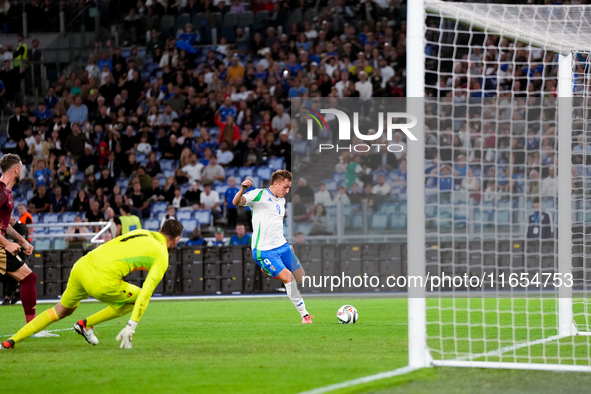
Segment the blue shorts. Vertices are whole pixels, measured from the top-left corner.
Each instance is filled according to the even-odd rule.
[[[252,251],[254,259],[264,272],[275,278],[285,268],[292,272],[302,267],[298,259],[293,252],[290,245],[287,243],[280,247],[270,250],[264,251],[260,251],[256,249]]]

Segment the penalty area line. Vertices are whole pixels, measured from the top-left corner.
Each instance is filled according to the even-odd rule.
[[[343,382],[299,393],[300,394],[321,394],[344,388],[350,387],[392,377],[406,374],[414,371],[420,368],[408,366],[394,370],[380,373]]]

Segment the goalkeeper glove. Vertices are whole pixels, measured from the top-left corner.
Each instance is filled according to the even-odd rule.
[[[132,348],[131,340],[136,328],[138,323],[130,319],[127,324],[120,332],[117,336],[116,340],[121,342],[120,348],[124,349],[128,349]]]

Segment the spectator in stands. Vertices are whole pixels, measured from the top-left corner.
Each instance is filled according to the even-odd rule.
[[[164,149],[163,155],[162,159],[175,159],[179,157],[181,153],[182,149],[181,145],[177,143],[177,137],[175,134],[171,134],[169,138],[169,143]]]
[[[89,203],[89,198],[85,190],[81,189],[83,190],[79,190],[77,195],[74,200],[71,207],[71,210],[75,212],[86,212],[91,209],[90,208]]]
[[[90,223],[93,222],[97,222],[102,221],[105,219],[104,212],[100,210],[100,206],[98,201],[92,201],[90,204],[90,209],[86,212],[86,216],[85,221]],[[95,226],[93,231],[97,231],[97,227]]]
[[[197,226],[193,231],[191,235],[191,238],[186,243],[187,246],[208,246],[208,242],[204,239],[203,239],[201,235],[201,231]]]
[[[228,187],[225,193],[225,205],[227,210],[228,226],[228,230],[236,228],[237,218],[237,207],[233,203],[233,198],[239,190],[236,186],[236,179],[233,177],[228,177]]]
[[[101,176],[97,182],[97,187],[98,189],[102,189],[106,194],[110,194],[113,189],[116,185],[116,183],[115,178],[110,175],[109,173],[109,169],[107,167],[103,167],[101,171]]]
[[[45,160],[38,160],[35,162],[34,183],[34,189],[38,189],[41,185],[47,188],[52,186],[52,177],[51,170],[45,167]]]
[[[283,107],[281,104],[277,104],[274,109],[276,113],[272,120],[272,129],[274,134],[276,135],[285,128],[290,126],[291,120],[290,115],[285,112]]]
[[[99,209],[104,212],[108,206],[109,205],[107,193],[106,195],[101,188],[97,188],[94,195],[93,195],[91,199],[91,204],[94,200],[95,201],[99,203]]]
[[[148,209],[148,203],[147,199],[142,191],[141,184],[137,182],[133,184],[133,189],[127,201],[127,204],[141,211],[142,218],[147,218],[151,215]]]
[[[377,179],[377,183],[372,189],[372,194],[376,195],[385,196],[390,194],[392,190],[391,186],[386,183],[385,184],[385,179],[384,175],[379,175]]]
[[[0,78],[3,82],[5,87],[5,93],[3,96],[4,100],[12,102],[13,101],[19,104],[22,103],[21,92],[20,94],[21,86],[21,81],[24,77],[26,72],[24,68],[21,73],[19,67],[15,66],[14,69],[9,60],[4,60],[4,70],[0,72]]]
[[[261,152],[257,147],[253,138],[248,140],[247,150],[243,154],[243,165],[248,167],[251,166],[258,166],[261,161]]]
[[[53,194],[51,198],[50,212],[62,214],[67,210],[68,206],[68,198],[62,195],[62,188],[59,186],[55,186],[53,190]]]
[[[220,143],[220,147],[219,149],[216,153],[217,161],[218,164],[224,167],[229,166],[231,162],[232,162],[234,158],[234,154],[229,149],[229,145],[227,141],[223,141]]]
[[[148,162],[146,165],[147,174],[149,175],[153,178],[155,177],[162,172],[160,164],[158,160],[157,161],[157,156],[155,152],[151,152],[148,156]]]
[[[134,177],[136,175],[140,165],[136,158],[136,155],[132,153],[128,155],[127,160],[125,160],[122,164],[122,169],[125,174],[130,177]]]
[[[184,197],[187,202],[188,206],[191,206],[194,210],[198,209],[200,203],[201,189],[201,183],[197,180],[190,185],[189,189],[185,193]]]
[[[22,108],[19,104],[14,107],[14,114],[8,121],[7,130],[8,138],[12,141],[17,142],[25,138],[25,130],[29,127],[29,122],[28,117],[22,114]],[[3,96],[7,101],[6,95]]]
[[[373,185],[370,183],[366,183],[364,186],[364,192],[362,201],[366,201],[367,205],[367,207],[373,211],[377,210],[376,204],[376,200],[379,200],[375,194],[373,194]]]
[[[89,142],[86,137],[81,131],[79,125],[75,123],[71,125],[71,134],[69,134],[65,140],[64,148],[70,158],[77,162],[85,153],[88,155],[87,149],[90,149],[90,155],[92,155],[92,146]],[[79,171],[84,171],[86,167],[82,170],[79,165]],[[92,161],[94,162],[94,158]]]
[[[46,186],[42,184],[37,188],[37,193],[31,200],[29,203],[29,211],[32,213],[45,213],[50,212],[51,201],[50,200],[46,193]]]
[[[142,192],[143,191],[147,190],[151,187],[152,183],[152,177],[146,173],[146,169],[145,167],[140,165],[137,170],[137,177],[138,177]]]
[[[322,181],[319,186],[319,191],[315,193],[314,198],[314,204],[316,205],[321,204],[325,206],[333,205],[334,204],[333,200],[333,196],[331,192],[326,189],[326,184]]]
[[[164,201],[165,199],[165,193],[159,185],[159,179],[157,178],[152,178],[151,183],[151,187],[147,190],[144,193],[147,200],[150,203],[158,201]]]
[[[221,227],[217,227],[215,233],[215,238],[213,242],[212,240],[212,246],[224,246],[227,244],[226,243],[224,239],[224,231]]]
[[[194,153],[190,153],[190,159],[189,163],[182,168],[184,173],[189,180],[190,183],[194,183],[196,181],[200,181],[202,176],[202,171],[204,167],[197,159],[197,155]]]
[[[289,141],[289,130],[284,128],[279,134],[279,138],[280,140],[275,149],[277,157],[283,157],[285,162],[286,168],[287,170],[291,170],[291,151],[292,147]]]
[[[555,177],[555,167],[551,165],[548,169],[548,176],[542,180],[541,189],[541,197],[556,197],[558,193],[558,183]]]
[[[220,127],[220,131],[218,139],[218,144],[220,144],[224,141],[230,146],[235,146],[240,137],[240,131],[238,126],[235,122],[235,117],[232,115],[227,115],[224,121],[220,120],[222,119],[221,112],[218,111],[218,115],[214,119],[215,124]]]
[[[304,238],[304,234],[301,232],[297,232],[295,237],[296,245],[302,245],[307,243]]]
[[[200,208],[203,209],[211,210],[214,215],[218,215],[221,212],[219,206],[220,201],[218,193],[212,189],[212,182],[209,181],[204,183],[203,188],[203,192],[200,197]]]
[[[88,120],[88,107],[82,102],[82,98],[80,95],[76,95],[74,99],[74,103],[68,109],[67,114],[71,122],[75,124],[81,125]]]
[[[81,225],[79,226],[71,226],[66,230],[66,234],[71,235],[67,237],[66,236],[65,240],[68,246],[68,249],[78,249],[83,247],[87,243],[88,239],[84,237],[75,236],[75,234],[86,234],[91,232],[86,226]],[[82,223],[82,220],[80,216],[76,216],[74,223]]]
[[[338,189],[338,194],[335,196],[334,201],[335,204],[338,204],[339,202],[344,205],[350,205],[351,203],[347,192],[347,188],[345,186],[341,185]]]
[[[230,240],[229,245],[250,245],[251,243],[251,236],[247,234],[246,233],[246,229],[244,224],[240,223],[236,225],[236,234],[231,237]]]
[[[181,192],[181,188],[177,185],[174,189],[174,195],[170,203],[172,205],[176,208],[180,208],[188,206],[186,199],[182,196]]]
[[[553,220],[551,215],[541,210],[540,200],[537,196],[532,199],[535,212],[529,216],[528,221],[527,239],[535,238],[550,239],[554,238],[554,227]]]
[[[299,195],[303,204],[307,204],[310,202],[314,201],[315,196],[314,195],[314,191],[309,186],[305,178],[300,178],[298,182],[298,188],[296,192],[295,193]]]
[[[118,226],[118,231],[117,236],[122,235],[134,230],[142,228],[140,219],[135,215],[131,215],[131,207],[126,204],[121,207],[121,215],[119,218],[121,225]]]
[[[315,205],[313,214],[311,220],[312,224],[312,228],[310,231],[309,235],[313,236],[314,235],[332,235],[328,230],[329,219],[327,215],[327,212],[325,208],[322,204]]]
[[[32,241],[32,237],[34,229],[32,228],[26,227],[26,225],[30,225],[33,224],[33,219],[31,214],[27,210],[25,204],[20,204],[16,207],[20,216],[18,222],[19,222],[25,225],[23,228],[24,232],[23,236],[30,242]]]
[[[536,195],[536,196],[540,194],[540,189],[539,174],[537,170],[531,170],[529,174],[529,178],[527,188],[527,194],[530,195]]]
[[[168,205],[166,213],[167,214],[163,216],[160,225],[160,227],[162,227],[165,221],[170,219],[177,220],[178,220],[176,217],[176,210],[175,206],[171,205]]]
[[[105,213],[106,221],[111,223],[111,227],[110,225],[108,232],[113,238],[117,236],[117,231],[118,225],[120,226],[121,225],[120,221],[116,215],[114,210],[112,207],[108,207],[105,211]]]
[[[218,181],[223,182],[225,179],[225,172],[222,166],[217,163],[217,155],[212,155],[209,161],[209,164],[202,169],[202,176],[205,181]]]

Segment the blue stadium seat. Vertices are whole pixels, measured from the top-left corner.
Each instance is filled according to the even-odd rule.
[[[252,179],[253,187],[258,188],[260,188],[262,186],[262,182],[260,177],[256,176],[253,176]]]
[[[462,206],[458,206],[454,207],[454,220],[461,221],[465,221],[467,217],[467,207],[464,205],[460,205]]]
[[[174,160],[166,159],[162,159],[159,161],[162,171],[169,170],[174,170]]]
[[[168,214],[165,212],[160,212],[154,213],[153,211],[152,216],[157,218],[158,222],[161,223],[163,218]]]
[[[384,203],[379,205],[378,211],[379,213],[388,215],[390,214],[397,213],[398,211],[398,205],[395,203]]]
[[[264,180],[270,180],[271,176],[273,171],[268,167],[258,167],[256,173],[257,176]]]
[[[429,204],[428,203],[425,207],[425,214],[426,218],[435,218],[437,215],[437,205]]]
[[[198,220],[199,224],[209,225],[211,223],[212,215],[211,211],[209,210],[196,210],[194,213],[193,217],[197,220]]]
[[[242,167],[238,169],[237,176],[238,176],[242,179],[246,178],[248,176],[254,176],[254,171],[256,170],[252,167]]]
[[[192,211],[188,210],[178,210],[176,213],[176,218],[180,221],[184,219],[191,219],[193,218]]]
[[[186,24],[191,23],[191,18],[190,14],[186,13],[181,13],[183,14],[178,15],[176,22],[176,28],[178,29],[180,28],[184,30]]]
[[[38,250],[50,250],[51,248],[51,240],[49,239],[38,239],[34,241],[34,247]]]
[[[162,172],[165,177],[167,178],[171,176],[174,176],[175,175],[174,170],[163,170]]]
[[[362,229],[363,225],[363,221],[362,217],[360,213],[356,213],[351,216],[351,228],[354,229],[359,230],[357,229]]]
[[[49,232],[49,234],[63,234],[66,230],[65,228],[59,227],[51,227],[53,228],[48,228]]]
[[[45,213],[43,216],[43,223],[58,223],[59,221],[59,214],[55,213]]]
[[[275,157],[269,159],[268,165],[273,171],[284,168],[284,158],[282,157]]]
[[[554,209],[555,206],[555,202],[554,198],[550,198],[542,198],[542,210],[545,211],[551,210]]]
[[[401,202],[399,206],[399,212],[402,213],[406,215],[407,213],[407,202],[405,201],[403,202]]]
[[[333,175],[332,179],[338,184],[339,184],[345,181],[346,174],[344,173],[333,173]]]
[[[198,220],[194,219],[183,219],[181,220],[180,221],[183,226],[184,226],[184,231],[186,235],[191,234],[193,230],[199,226]]]
[[[136,160],[141,163],[147,161],[147,155],[143,153],[136,153]]]
[[[31,216],[34,224],[37,223],[41,223],[41,219],[40,215],[35,213],[31,213]]]
[[[78,216],[80,216],[80,218],[84,221],[86,218],[86,212],[84,211],[82,212],[78,212]]]
[[[129,180],[126,178],[117,178],[116,183],[120,188],[126,187],[124,188],[126,188],[129,183]]]
[[[393,230],[405,230],[407,227],[407,217],[406,213],[404,214],[391,214],[389,218],[390,218],[390,228]]]
[[[168,208],[168,203],[164,201],[159,201],[152,204],[151,211],[155,213],[164,212],[166,212],[167,206]]]
[[[336,182],[334,180],[330,179],[331,180],[325,180],[324,182],[326,185],[326,189],[329,191],[333,192],[333,195],[338,189]]]
[[[223,197],[226,191],[229,187],[230,186],[223,184],[225,185],[218,185],[214,187],[214,190],[219,194],[220,198],[224,198]]]
[[[237,168],[235,167],[228,167],[224,168],[226,179],[230,177],[235,177],[237,173]]]
[[[77,214],[76,212],[64,212],[61,216],[61,221],[64,222],[74,222],[75,218],[76,218]]]
[[[67,248],[67,244],[65,240],[66,239],[58,238],[53,241],[53,249],[56,250],[63,250]]]
[[[160,228],[160,221],[156,219],[145,219],[143,227],[146,229],[152,231],[158,231]]]
[[[387,228],[388,222],[388,215],[386,215],[382,213],[376,213],[371,216],[370,221],[370,228],[373,230],[384,230]]]

